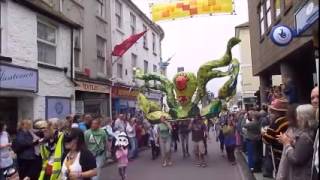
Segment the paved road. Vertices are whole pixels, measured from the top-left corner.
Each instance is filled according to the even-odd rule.
[[[238,166],[233,166],[226,160],[226,156],[223,157],[219,149],[219,145],[215,141],[211,140],[208,144],[209,148],[208,163],[208,167],[204,168],[199,167],[195,167],[193,164],[192,158],[187,159],[183,159],[181,152],[173,153],[173,159],[174,165],[171,167],[162,168],[161,165],[160,160],[151,161],[151,152],[148,150],[141,152],[139,158],[134,161],[129,163],[128,170],[127,169],[128,179],[126,180],[241,180]],[[120,180],[116,164],[107,167],[103,169],[104,173],[103,180]]]

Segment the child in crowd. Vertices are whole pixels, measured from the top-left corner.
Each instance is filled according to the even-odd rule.
[[[128,139],[125,133],[123,132],[121,132],[117,137],[117,139],[115,144],[116,148],[116,157],[118,161],[119,174],[120,174],[122,180],[125,180],[127,177],[126,173],[126,169],[128,165],[128,143],[129,145]]]

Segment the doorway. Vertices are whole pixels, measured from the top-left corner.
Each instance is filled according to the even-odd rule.
[[[18,114],[18,100],[17,98],[5,97],[0,97],[0,121],[4,122],[6,124],[7,128],[7,132],[10,134],[15,134],[17,130]]]

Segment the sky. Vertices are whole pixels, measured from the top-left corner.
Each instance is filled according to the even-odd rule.
[[[226,49],[226,45],[229,38],[235,36],[235,31],[234,27],[248,21],[248,11],[247,0],[234,0],[236,15],[215,15],[211,16],[207,15],[196,16],[192,18],[186,18],[174,20],[162,21],[157,22],[163,29],[165,33],[165,36],[162,42],[162,58],[165,60],[175,54],[167,70],[167,75],[171,80],[177,72],[177,67],[184,67],[185,72],[192,72],[196,73],[199,67],[208,61],[218,59],[223,56]],[[166,0],[131,0],[149,17],[151,17],[149,6],[149,3],[164,1]],[[206,89],[217,94],[219,89],[228,78],[219,78],[209,82]],[[236,46],[233,50],[233,56],[239,59],[239,48]]]

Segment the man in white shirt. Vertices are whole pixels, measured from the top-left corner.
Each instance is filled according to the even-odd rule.
[[[114,131],[126,132],[125,131],[125,127],[124,116],[123,114],[119,114],[118,118],[116,119],[114,127]]]
[[[131,160],[137,157],[138,153],[138,144],[136,136],[136,132],[135,128],[136,124],[136,120],[137,119],[133,118],[126,122],[126,131],[128,138],[130,144],[129,159],[132,159]]]

